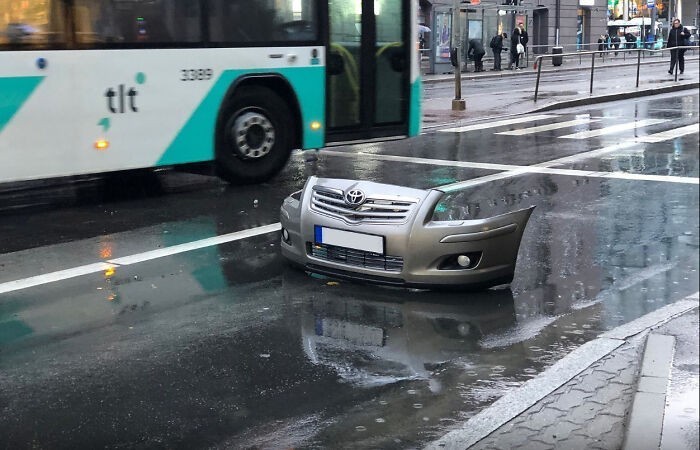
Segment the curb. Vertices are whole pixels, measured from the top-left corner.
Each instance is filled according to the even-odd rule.
[[[514,76],[537,75],[537,70],[530,71],[529,68],[518,71],[514,70],[505,70],[495,73],[487,73],[483,75],[470,75],[471,71],[463,73],[461,79],[469,81],[484,79],[505,78]],[[454,72],[450,75],[421,75],[423,85],[450,82],[454,83]],[[585,66],[581,65],[578,67],[552,69],[542,69],[541,74],[547,74],[566,72],[570,72],[584,70],[590,70],[590,66]],[[598,70],[611,68],[637,66],[635,61],[634,63],[626,63],[604,66],[596,66]],[[670,64],[668,60],[664,60],[643,62],[640,65]],[[685,62],[700,61],[700,55],[696,58],[686,58]],[[442,77],[429,79],[425,76],[429,76]]]
[[[569,100],[551,103],[548,105],[530,110],[529,112],[542,112],[592,104],[601,103],[662,94],[666,93],[700,88],[700,82],[692,82],[682,84],[648,89],[631,91],[593,96],[585,98]]]
[[[479,442],[572,379],[577,375],[624,344],[627,339],[645,332],[699,307],[698,306],[699,292],[645,315],[633,321],[602,334],[597,338],[584,344],[520,387],[506,394],[465,422],[461,427],[426,445],[426,449],[434,450],[451,449],[466,449]]]
[[[638,386],[634,396],[630,417],[625,436],[623,450],[649,450],[658,449],[661,443],[666,397],[672,366],[673,356],[675,349],[675,336],[652,333],[647,336],[646,344],[638,380]]]

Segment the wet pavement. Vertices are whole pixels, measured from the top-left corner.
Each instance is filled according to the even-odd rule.
[[[314,161],[297,152],[284,172],[269,184],[231,188],[209,177],[167,172],[121,181],[95,177],[69,185],[20,187],[0,194],[0,283],[108,260],[277,222],[281,201],[311,175],[365,179],[422,188],[455,186],[436,210],[436,218],[480,218],[525,206],[536,205],[521,245],[515,279],[509,287],[471,293],[414,291],[367,286],[305,274],[288,266],[279,254],[276,232],[0,293],[0,447],[200,447],[408,448],[431,442],[600,334],[698,291],[698,132],[650,143],[648,137],[698,123],[698,92],[559,111],[541,120],[463,132],[439,130],[408,140],[340,147],[322,151]],[[649,124],[577,140],[563,136],[652,118]],[[590,122],[523,135],[497,134],[580,119]]]

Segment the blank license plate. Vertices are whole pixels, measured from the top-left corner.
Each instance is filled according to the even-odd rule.
[[[316,225],[314,228],[314,236],[315,243],[319,243],[375,253],[380,254],[384,254],[384,238],[380,236],[334,229]]]

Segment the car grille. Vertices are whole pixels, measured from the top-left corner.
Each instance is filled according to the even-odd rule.
[[[382,270],[389,272],[401,272],[403,268],[403,258],[395,256],[387,256],[369,252],[324,244],[307,242],[307,252],[310,256],[328,261],[336,262],[352,266]]]
[[[347,204],[344,199],[342,191],[323,188],[314,187],[312,192],[311,209],[353,223],[365,222],[378,223],[405,223],[418,199],[408,199],[389,196],[376,196],[367,198],[361,205],[355,207]]]

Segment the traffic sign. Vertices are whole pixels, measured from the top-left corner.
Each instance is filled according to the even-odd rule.
[[[647,6],[648,8],[652,8],[655,7],[655,0],[647,0]]]

